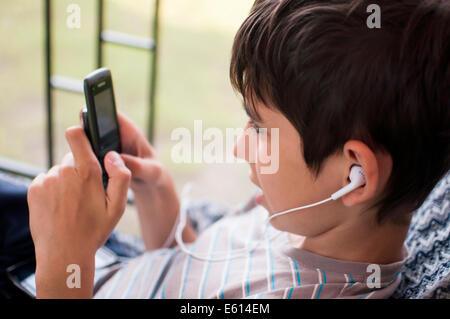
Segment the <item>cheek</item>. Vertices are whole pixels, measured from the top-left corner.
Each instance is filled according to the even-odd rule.
[[[302,201],[302,195],[306,195],[302,183],[302,179],[299,173],[287,165],[280,164],[280,166],[277,172],[272,174],[262,174],[260,168],[255,168],[259,183],[264,195],[264,201],[263,203],[266,209],[268,209],[270,213],[275,213],[285,209],[288,209],[293,207]]]
[[[257,137],[257,142],[255,150],[254,148],[255,162],[255,167],[259,175],[277,175],[279,171],[280,165],[280,143],[278,135],[278,131],[274,132],[273,133],[274,129],[270,129],[270,134],[265,128],[264,131],[259,133]]]
[[[280,157],[279,168],[277,172],[272,174],[261,174],[261,170],[257,164],[255,168],[259,183],[264,195],[263,206],[272,214],[291,208],[309,204],[315,198],[316,186],[309,171],[293,150],[288,150],[280,149]]]
[[[258,179],[259,184],[265,196],[265,199],[267,203],[277,202],[283,196],[285,184],[283,176],[283,169],[278,166],[276,170],[269,171],[268,169],[274,160],[273,156],[278,156],[276,160],[279,163],[279,155],[274,153],[271,149],[271,144],[269,139],[259,138],[257,148],[257,159],[254,165],[254,172]]]

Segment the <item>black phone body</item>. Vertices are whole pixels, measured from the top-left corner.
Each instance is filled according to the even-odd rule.
[[[90,141],[93,150],[100,163],[103,173],[103,184],[106,189],[108,177],[104,165],[104,157],[110,151],[121,152],[121,145],[119,128],[112,80],[111,73],[108,68],[100,68],[87,76],[84,80],[84,90],[86,102],[86,109],[82,111],[83,125],[87,136]]]

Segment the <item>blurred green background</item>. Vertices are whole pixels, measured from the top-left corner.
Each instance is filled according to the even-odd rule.
[[[203,120],[203,130],[209,127],[228,128],[244,127],[246,120],[240,98],[231,88],[228,71],[232,44],[235,33],[249,12],[253,0],[160,0],[160,33],[156,105],[155,147],[159,157],[171,171],[179,192],[188,180],[195,183],[191,195],[198,197],[205,197],[230,206],[235,206],[245,201],[255,190],[248,178],[249,167],[245,164],[176,164],[170,159],[171,149],[177,142],[169,140],[172,130],[179,127],[185,127],[193,131],[194,120]],[[46,163],[44,56],[44,0],[1,0],[0,5],[0,105],[0,156],[10,158],[44,167]],[[54,0],[52,11],[53,53],[53,73],[70,77],[81,79],[95,68],[96,36],[96,0]],[[134,120],[143,131],[146,127],[150,60],[148,52],[104,44],[104,65],[112,70],[118,109]],[[154,0],[105,0],[104,28],[147,37],[151,35]],[[69,151],[63,132],[69,126],[78,124],[78,113],[84,102],[85,96],[54,90],[55,147],[56,163]],[[133,207],[129,207],[119,225],[119,229],[131,233],[138,234],[137,220]],[[66,22],[68,15],[66,9],[72,3],[79,4],[81,11],[81,27],[77,29],[68,29]]]

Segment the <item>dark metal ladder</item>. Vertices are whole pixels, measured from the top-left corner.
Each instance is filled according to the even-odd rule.
[[[104,30],[103,20],[104,4],[104,0],[97,0],[97,14],[98,18],[96,63],[98,68],[102,67],[103,63],[103,43],[110,43],[131,48],[140,49],[150,52],[150,83],[148,99],[149,111],[147,122],[147,136],[150,142],[153,142],[154,134],[155,101],[157,55],[158,32],[159,20],[159,0],[154,0],[154,13],[152,27],[152,38],[140,37],[112,30]],[[45,28],[45,45],[46,95],[46,111],[47,149],[48,167],[53,166],[54,160],[53,118],[53,112],[52,89],[57,89],[79,93],[83,93],[83,88],[82,81],[80,80],[52,74],[52,68],[51,59],[52,55],[51,10],[51,0],[45,0],[45,14],[44,18]]]

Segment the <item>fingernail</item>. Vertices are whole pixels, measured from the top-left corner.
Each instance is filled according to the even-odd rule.
[[[123,161],[118,153],[114,151],[111,151],[109,156],[108,158],[110,163],[114,165],[122,165],[123,163]]]

